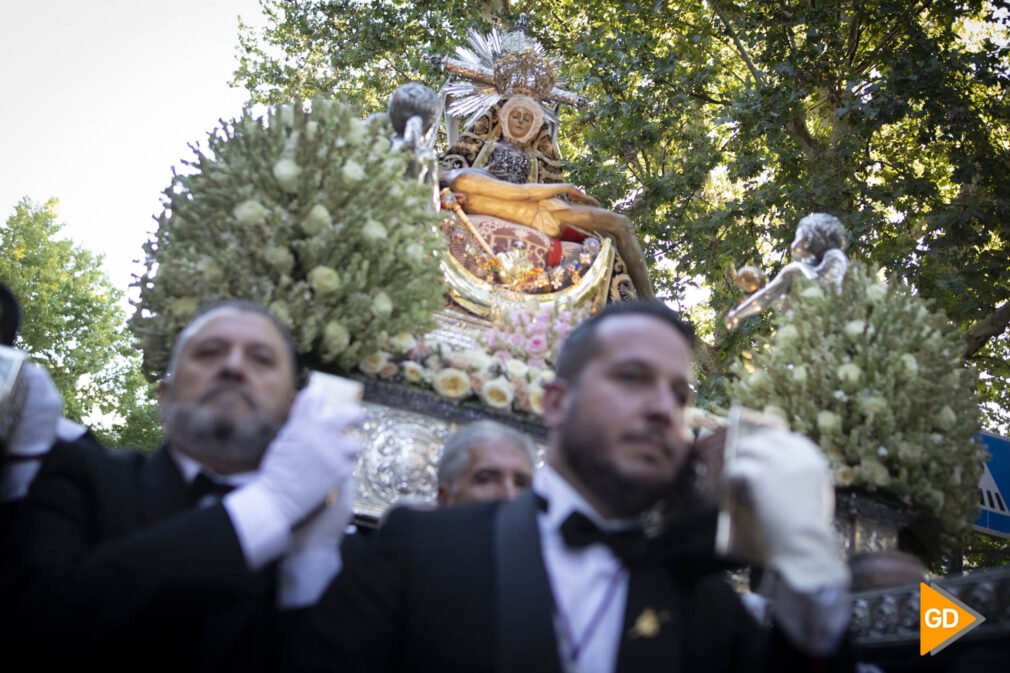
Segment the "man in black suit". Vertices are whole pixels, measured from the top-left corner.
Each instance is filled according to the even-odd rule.
[[[19,579],[13,618],[18,646],[36,669],[59,665],[106,670],[276,670],[280,666],[277,604],[297,606],[313,602],[339,568],[338,540],[349,518],[353,492],[351,474],[359,443],[343,432],[361,417],[358,407],[334,409],[312,384],[297,396],[295,348],[286,329],[260,306],[231,300],[200,312],[177,339],[159,399],[167,444],[152,456],[126,451],[113,453],[57,443],[45,461],[18,519]]]
[[[781,670],[831,664],[846,626],[845,569],[835,551],[829,520],[817,514],[828,475],[826,462],[808,441],[780,431],[741,441],[737,461],[728,470],[750,488],[757,525],[765,534],[765,563],[780,580],[773,592],[778,626],[769,632],[758,627],[717,571],[725,567],[714,555],[715,514],[691,503],[695,464],[685,434],[684,409],[691,397],[690,332],[668,308],[655,301],[611,305],[572,333],[557,360],[557,379],[545,390],[544,419],[549,429],[548,462],[534,478],[533,490],[514,500],[426,512],[394,511],[372,546],[346,567],[301,627],[292,651],[298,671],[558,672]],[[643,526],[643,517],[660,503],[668,512],[665,528]]]

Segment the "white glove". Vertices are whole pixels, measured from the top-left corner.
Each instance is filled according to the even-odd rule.
[[[297,608],[315,604],[342,567],[339,545],[353,514],[353,507],[356,497],[356,482],[353,477],[348,477],[340,487],[340,492],[334,503],[328,506],[295,530],[292,536],[290,547],[281,564],[280,585],[280,603],[282,608]]]
[[[828,462],[814,444],[802,436],[777,429],[763,429],[740,439],[736,458],[726,467],[725,476],[735,487],[743,485],[760,530],[765,565],[778,571],[794,590],[809,592],[828,586],[846,585],[848,581],[848,570],[842,559],[832,524],[834,497]]]
[[[62,413],[63,401],[60,394],[46,369],[36,364],[27,364],[24,370],[26,389],[26,398],[12,435],[7,441],[8,453],[13,456],[40,457],[49,451],[56,438],[58,421]]]
[[[3,471],[3,477],[0,486],[0,502],[24,498],[41,466],[41,458],[48,453],[57,437],[57,428],[61,418],[63,401],[49,374],[43,367],[33,364],[26,364],[24,371],[26,390],[26,398],[11,435],[6,441],[8,455],[18,460],[10,462]]]
[[[247,488],[261,492],[292,528],[323,505],[329,494],[338,490],[352,475],[356,459],[361,449],[361,440],[346,431],[361,424],[364,417],[363,409],[358,404],[350,404],[334,408],[323,391],[311,386],[297,395],[286,423],[269,446],[261,464],[258,476]]]

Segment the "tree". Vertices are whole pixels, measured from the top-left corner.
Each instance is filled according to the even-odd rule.
[[[269,102],[327,92],[379,109],[395,86],[414,79],[436,84],[444,80],[425,55],[448,54],[465,39],[466,29],[510,28],[520,12],[532,11],[530,32],[565,63],[567,73],[597,105],[589,111],[562,110],[563,146],[571,179],[633,219],[653,264],[653,278],[663,296],[681,303],[692,284],[711,293],[708,306],[690,308],[709,347],[702,352],[702,396],[720,405],[726,368],[767,324],[758,318],[729,335],[717,319],[740,298],[733,283],[734,268],[750,261],[776,273],[800,216],[826,210],[844,218],[852,236],[851,256],[881,265],[887,273],[901,277],[943,310],[965,335],[964,356],[981,371],[983,409],[992,428],[1010,424],[1010,340],[1010,180],[1010,114],[1006,0],[788,0],[771,4],[729,0],[634,3],[601,1],[438,3],[262,0],[268,23],[261,32],[243,29],[236,82],[248,88],[254,101]]]
[[[25,198],[20,201],[0,231],[0,279],[11,288],[23,306],[24,318],[16,346],[49,371],[65,402],[64,415],[75,421],[90,420],[105,445],[116,446],[124,442],[143,448],[153,448],[161,440],[149,386],[140,372],[138,352],[132,336],[127,330],[121,292],[113,287],[101,268],[101,258],[59,236],[63,225],[56,222],[58,201],[51,199],[40,206]]]

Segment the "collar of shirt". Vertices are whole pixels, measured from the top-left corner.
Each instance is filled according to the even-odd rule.
[[[620,561],[606,545],[596,544],[579,549],[570,548],[565,544],[560,531],[561,525],[573,511],[580,511],[603,529],[614,530],[638,526],[638,521],[605,519],[559,474],[547,465],[534,475],[533,490],[547,500],[547,509],[538,515],[543,559],[555,602],[555,626],[560,658],[565,670],[581,673],[611,673],[615,670],[628,588],[628,576]],[[574,647],[581,651],[574,661],[571,655]]]
[[[240,487],[249,484],[257,477],[257,471],[250,471],[228,475],[221,475],[206,467],[191,457],[170,447],[168,451],[178,468],[185,484],[190,484],[203,471],[212,481],[236,487]]]
[[[579,511],[589,518],[602,530],[616,531],[638,528],[642,524],[636,519],[607,519],[600,515],[590,503],[566,480],[550,466],[545,465],[534,474],[533,490],[547,501],[546,511],[541,515],[541,523],[548,529],[554,532],[560,531],[561,526],[572,512]]]

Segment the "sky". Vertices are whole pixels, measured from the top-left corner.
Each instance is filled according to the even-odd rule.
[[[159,195],[170,183],[172,166],[193,156],[186,144],[202,140],[221,120],[238,116],[247,97],[244,90],[227,86],[237,63],[238,16],[247,24],[262,25],[258,0],[178,0],[168,3],[145,0],[35,0],[0,3],[0,227],[24,195],[41,204],[51,197],[59,198],[58,221],[65,224],[64,234],[83,247],[103,255],[106,272],[114,285],[126,292],[134,274],[141,272],[142,245],[156,225],[151,217],[161,212]]]

